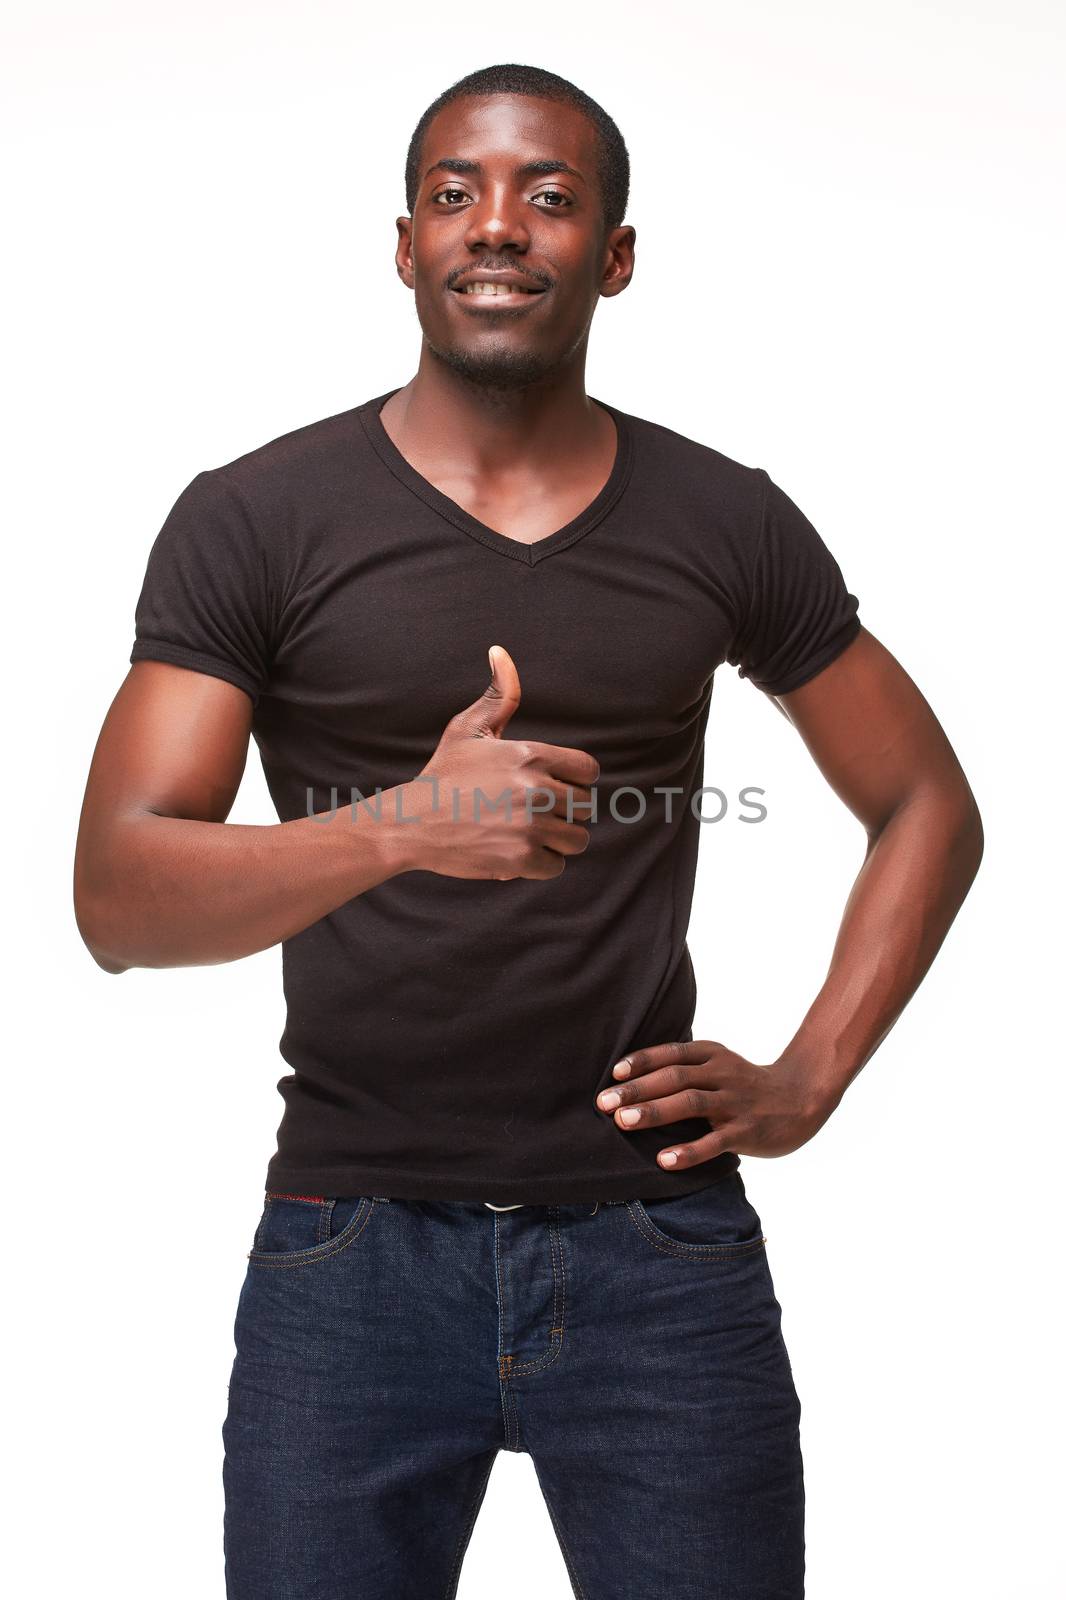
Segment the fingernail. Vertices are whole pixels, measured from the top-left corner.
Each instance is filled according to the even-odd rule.
[[[619,1113],[620,1119],[625,1125],[632,1125],[640,1120],[641,1113],[639,1109],[633,1108],[629,1108]]]
[[[617,1092],[611,1091],[607,1091],[600,1096],[600,1105],[605,1109],[612,1109],[620,1104],[620,1096]]]
[[[662,1164],[671,1167],[676,1164],[677,1158],[677,1153],[673,1151],[668,1151],[661,1154],[659,1158]]]
[[[620,1078],[628,1077],[631,1071],[631,1065],[628,1060],[624,1059],[616,1064],[613,1069],[613,1074]]]

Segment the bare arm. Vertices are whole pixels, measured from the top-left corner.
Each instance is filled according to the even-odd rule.
[[[588,827],[566,820],[567,796],[587,804],[599,764],[583,752],[537,742],[504,740],[500,735],[521,700],[517,671],[507,652],[497,648],[496,678],[479,699],[453,716],[424,770],[437,785],[410,780],[385,790],[353,821],[351,806],[341,801],[334,813],[259,826],[226,823],[246,763],[253,704],[244,691],[218,678],[151,660],[135,662],[108,712],[94,753],[82,810],[74,866],[74,912],[83,940],[103,970],[217,964],[247,956],[284,940],[397,873],[420,869],[448,876],[498,880],[556,877],[589,843]],[[509,791],[516,797],[510,813],[482,816],[474,796]],[[548,788],[556,795],[552,808],[527,817],[523,792]]]
[[[865,629],[837,661],[812,681],[780,700],[830,786],[867,830],[867,855],[846,903],[828,974],[784,1056],[806,1071],[817,1094],[834,1105],[889,1032],[928,971],[976,876],[983,855],[983,829],[975,798],[944,731],[925,698],[897,660]]]
[[[807,1142],[833,1113],[848,1086],[888,1033],[926,974],[975,878],[983,853],[983,830],[976,802],[946,734],[916,685],[888,650],[864,628],[840,656],[812,680],[774,701],[796,728],[829,785],[867,830],[866,858],[846,903],[827,976],[793,1038],[773,1064],[757,1065],[717,1041],[672,1042],[636,1051],[615,1067],[616,1085],[595,1103],[623,1128],[647,1128],[705,1116],[714,1131],[691,1141],[662,1148],[659,1163],[677,1171],[729,1151],[760,1156],[783,1156]],[[622,1124],[619,1109],[640,1106],[639,1122]]]
[[[215,677],[149,660],[134,663],[105,719],[92,761],[81,816],[74,866],[74,904],[79,930],[94,959],[106,972],[117,973],[130,968],[217,964],[252,954],[295,934],[334,909],[402,869],[395,830],[384,826],[351,826],[350,811],[341,805],[331,820],[300,819],[263,826],[225,824],[245,768],[253,704],[242,690]]]

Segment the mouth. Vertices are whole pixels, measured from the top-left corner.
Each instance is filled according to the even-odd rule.
[[[464,302],[465,308],[478,311],[511,309],[519,307],[523,308],[544,296],[546,290],[532,287],[527,288],[516,285],[476,281],[448,291]]]

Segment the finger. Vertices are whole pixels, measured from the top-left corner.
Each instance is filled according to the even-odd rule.
[[[508,651],[502,646],[497,644],[489,647],[488,656],[493,682],[503,697],[512,697],[520,701],[521,697],[521,686],[516,666]]]
[[[543,847],[537,849],[529,866],[519,875],[524,878],[551,880],[562,874],[566,866],[566,855],[562,852]]]
[[[566,822],[560,818],[553,816],[541,821],[536,830],[536,841],[541,847],[565,855],[577,855],[583,853],[588,847],[591,841],[591,834],[587,828],[579,824]]]
[[[479,698],[452,718],[449,727],[452,734],[466,737],[481,736],[500,738],[521,702],[521,686],[516,667],[508,652],[500,646],[491,646],[489,653],[491,681]]]
[[[591,791],[587,786],[565,784],[552,779],[529,790],[528,806],[531,816],[542,815],[554,815],[570,822],[586,823],[591,820]]]
[[[711,1119],[712,1108],[721,1110],[721,1098],[713,1092],[696,1087],[691,1087],[677,1093],[620,1109],[615,1112],[615,1122],[627,1131],[698,1118]]]
[[[566,783],[590,785],[596,782],[600,774],[600,763],[587,752],[577,748],[563,746],[532,740],[525,740],[532,754],[552,776]]]
[[[715,1062],[702,1060],[688,1064],[681,1063],[658,1069],[632,1080],[618,1082],[599,1092],[596,1102],[600,1110],[608,1111],[665,1096],[681,1093],[692,1087],[707,1091],[718,1091],[724,1087]]]
[[[717,1129],[707,1135],[688,1143],[670,1146],[660,1151],[657,1158],[660,1165],[671,1171],[677,1171],[707,1162],[735,1147],[736,1142],[727,1127]]]
[[[560,796],[559,811],[567,820],[586,822],[592,820],[592,790],[587,785],[560,785],[557,792]]]
[[[630,1079],[670,1064],[692,1064],[707,1059],[710,1053],[721,1047],[716,1044],[699,1040],[666,1043],[629,1052],[612,1069],[614,1077],[622,1079]]]

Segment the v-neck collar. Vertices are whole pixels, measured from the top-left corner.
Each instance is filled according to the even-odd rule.
[[[616,425],[616,452],[610,475],[599,492],[586,508],[560,529],[529,544],[511,538],[481,522],[429,481],[407,461],[386,431],[380,415],[383,405],[398,391],[398,387],[355,408],[368,440],[389,471],[403,484],[430,507],[471,537],[493,551],[530,566],[569,546],[582,537],[606,516],[622,494],[629,480],[633,457],[632,433],[626,415],[603,401],[593,400],[611,415]]]

